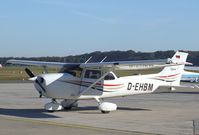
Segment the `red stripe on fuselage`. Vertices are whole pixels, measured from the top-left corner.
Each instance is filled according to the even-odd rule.
[[[98,83],[95,85],[104,86],[120,86],[124,84],[106,84]],[[88,82],[91,83],[93,82]]]
[[[100,83],[96,83],[96,85],[101,86],[120,86],[124,84],[106,84]],[[95,82],[80,81],[73,81],[75,82],[79,82],[80,84],[83,83],[87,83],[91,84]]]
[[[162,76],[158,76],[161,78],[166,78],[173,77],[178,75],[180,74],[174,74],[174,75]]]
[[[102,84],[100,85],[107,86],[120,86],[124,84]]]

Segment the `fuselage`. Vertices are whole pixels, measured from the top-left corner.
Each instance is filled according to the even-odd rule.
[[[96,79],[90,78],[80,77],[76,77],[70,74],[66,73],[55,73],[53,74],[46,74],[40,75],[44,80],[45,81],[41,84],[45,89],[45,93],[43,90],[43,95],[49,98],[64,99],[93,99],[94,97],[103,98],[122,96],[132,95],[137,94],[151,93],[158,89],[159,85],[168,85],[168,82],[156,79],[152,79],[155,77],[153,75],[145,76],[138,76],[140,75],[125,77],[121,77],[117,78],[114,73],[111,73],[114,78],[105,80],[105,79],[102,80],[98,82],[91,88],[87,91],[85,93],[81,94],[80,93],[85,90],[96,81]],[[35,86],[38,91],[42,91],[40,87],[35,82]]]
[[[44,74],[37,76],[35,83],[36,89],[46,97],[50,98],[59,99],[92,99],[96,97],[99,98],[106,98],[111,97],[124,96],[138,94],[152,93],[159,90],[159,86],[175,86],[179,85],[180,80],[182,71],[184,67],[184,65],[165,67],[161,72],[156,74],[142,75],[137,75],[121,77],[117,77],[113,72],[109,72],[98,69],[86,69],[80,72],[74,72],[70,71],[70,72],[67,71],[63,73],[58,73]]]

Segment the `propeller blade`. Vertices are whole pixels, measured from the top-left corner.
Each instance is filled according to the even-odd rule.
[[[30,78],[29,80],[35,81],[35,83],[37,83],[44,93],[45,92],[46,92],[45,88],[43,87],[41,83],[45,82],[43,81],[45,80],[41,77],[39,77],[35,76],[29,68],[25,68],[25,72],[27,73]],[[42,98],[42,93],[43,92],[39,91],[39,98]]]
[[[41,89],[43,91],[39,91],[39,98],[42,98],[43,95],[41,94],[43,93],[47,92],[46,91],[44,87],[43,87],[41,83],[43,82],[43,78],[38,78],[37,76],[37,80],[36,78],[35,83],[37,83]]]
[[[39,98],[42,98],[42,93],[43,92],[39,91]]]
[[[35,81],[35,84],[36,82],[45,93],[46,91],[45,89],[40,82],[39,82],[37,78]]]
[[[36,77],[35,76],[29,68],[25,68],[25,72],[27,73],[30,78]]]

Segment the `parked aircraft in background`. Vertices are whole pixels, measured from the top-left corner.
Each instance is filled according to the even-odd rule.
[[[182,75],[181,81],[188,82],[199,82],[199,73],[187,71],[184,71]]]
[[[107,113],[113,111],[117,109],[117,105],[113,103],[108,102],[104,102],[102,99],[113,97],[133,95],[159,92],[163,89],[170,90],[173,88],[180,87],[180,81],[184,68],[188,54],[183,52],[176,52],[172,58],[169,63],[162,63],[155,61],[131,61],[109,62],[92,63],[88,63],[88,61],[84,63],[68,63],[46,62],[37,61],[15,60],[11,60],[7,61],[7,63],[27,65],[32,65],[45,67],[50,66],[56,67],[60,67],[61,69],[59,73],[47,73],[35,76],[27,67],[26,71],[30,78],[34,83],[36,89],[41,96],[52,99],[53,100],[45,105],[45,109],[52,112],[64,109],[70,109],[73,107],[77,107],[78,103],[76,102],[79,100],[92,99],[97,101],[99,110],[103,113]],[[155,74],[143,75],[136,75],[121,77],[119,77],[113,72],[117,69],[122,69],[122,67],[128,67],[134,69],[145,69],[150,68],[163,67],[163,70],[159,73]],[[64,100],[60,103],[55,99],[61,99]],[[138,67],[141,65],[152,65],[150,66],[144,66]]]
[[[185,66],[185,68],[183,69],[188,70],[195,71],[199,71],[199,67],[195,66]]]

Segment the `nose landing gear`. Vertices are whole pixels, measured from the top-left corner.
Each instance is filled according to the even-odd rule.
[[[53,100],[49,103],[45,104],[44,108],[49,112],[59,111],[63,109],[63,106],[56,101],[56,99],[51,99]]]
[[[65,109],[66,110],[70,110],[74,107],[78,107],[78,103],[76,102],[79,100],[65,99],[60,103],[57,102],[56,99],[51,99],[53,100],[49,103],[46,103],[44,107],[46,111],[47,110],[49,112],[59,111]]]

